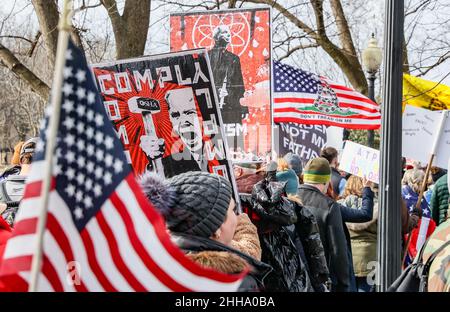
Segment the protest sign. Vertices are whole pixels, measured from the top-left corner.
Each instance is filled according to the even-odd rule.
[[[339,165],[339,169],[354,175],[361,177],[365,177],[369,180],[375,183],[379,183],[379,163],[380,159],[378,150],[364,146],[354,142],[350,141],[346,141],[346,142]]]
[[[216,87],[229,149],[236,158],[241,160],[250,154],[261,158],[272,149],[271,134],[271,60],[271,13],[270,8],[246,9],[203,12],[186,12],[170,15],[170,51],[177,51],[198,48],[206,48],[211,62],[214,81]]]
[[[94,65],[92,67],[105,108],[124,146],[125,153],[136,174],[141,174],[146,170],[154,170],[159,174],[168,178],[186,171],[206,171],[223,175],[233,182],[233,174],[224,143],[220,115],[211,78],[211,73],[206,50],[198,50],[158,55]]]
[[[292,123],[281,123],[278,125],[279,131],[279,140],[276,145],[278,146],[277,153],[278,155],[282,156],[290,152],[299,155],[304,164],[312,158],[319,157],[321,149],[324,147],[327,140],[327,127],[323,125],[304,125]]]
[[[425,164],[429,161],[431,154],[435,154],[433,165],[443,168],[446,168],[448,160],[450,156],[450,119],[448,115],[448,111],[433,111],[409,105],[406,105],[403,115],[402,142],[402,156],[410,158]]]

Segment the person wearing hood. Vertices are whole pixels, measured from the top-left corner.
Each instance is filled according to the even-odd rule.
[[[11,226],[13,226],[15,215],[19,206],[19,204],[23,196],[26,181],[31,165],[38,138],[35,137],[28,140],[21,146],[19,157],[20,170],[19,174],[12,174],[7,176],[4,180],[0,181],[0,216]]]
[[[285,190],[288,196],[289,195],[296,195],[298,190],[299,181],[297,176],[294,170],[290,168],[288,163],[285,158],[278,158],[277,165],[278,165],[277,170],[276,177],[277,181],[281,182],[285,182]]]
[[[185,252],[187,257],[201,266],[228,274],[239,274],[247,270],[250,270],[240,287],[239,291],[257,291],[264,290],[264,279],[273,268],[261,261],[261,248],[256,229],[246,214],[236,215],[234,211],[236,205],[232,196],[233,192],[230,182],[222,176],[205,172],[193,171],[180,174],[165,180],[153,173],[147,172],[141,178],[140,182],[144,192],[148,198],[164,217],[174,243]]]
[[[23,141],[19,141],[14,147],[14,151],[13,156],[11,159],[11,166],[5,169],[0,175],[0,181],[4,180],[5,179],[10,175],[19,174],[21,169],[20,162],[20,153],[22,149],[22,147],[24,143]]]

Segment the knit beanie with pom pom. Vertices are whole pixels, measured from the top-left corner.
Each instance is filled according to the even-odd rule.
[[[173,177],[165,181],[154,173],[145,173],[141,178],[141,185],[145,193],[152,203],[162,214],[166,218],[166,223],[170,231],[194,235],[209,238],[216,232],[225,221],[228,208],[230,204],[232,196],[232,187],[228,180],[221,176],[205,172],[197,171],[191,171]]]

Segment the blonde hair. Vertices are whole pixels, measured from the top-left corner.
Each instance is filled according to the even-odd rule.
[[[300,197],[296,194],[295,195],[289,194],[288,195],[288,199],[297,203],[303,206],[303,204]]]
[[[289,169],[289,165],[287,161],[284,158],[280,157],[279,159],[278,157],[277,163],[278,167],[277,168],[278,171],[285,171]]]
[[[402,185],[407,185],[411,187],[414,191],[414,192],[419,193],[420,191],[425,174],[422,170],[414,168],[415,169],[410,169],[406,171],[403,177],[402,181]]]
[[[345,186],[344,192],[342,197],[344,198],[350,195],[355,195],[359,197],[363,196],[362,195],[362,191],[364,187],[363,181],[360,177],[352,175],[348,179]]]

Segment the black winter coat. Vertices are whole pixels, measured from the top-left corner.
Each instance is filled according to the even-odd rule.
[[[316,291],[324,291],[324,285],[329,279],[329,272],[325,255],[325,251],[321,240],[319,227],[313,213],[307,208],[302,206],[297,203],[294,203],[297,216],[298,216],[298,220],[295,226],[297,236],[300,240],[304,250],[305,257],[307,261],[310,278],[313,286]]]
[[[346,234],[339,206],[335,201],[323,194],[315,187],[307,185],[301,185],[299,188],[299,195],[302,202],[315,217],[320,231],[320,235],[327,261],[327,265],[329,269],[332,282],[332,291],[336,291],[341,292],[350,290],[351,282],[350,270],[351,264],[348,256],[349,252],[347,243]]]
[[[262,250],[262,260],[273,266],[274,270],[269,276],[266,285],[268,290],[279,291],[306,291],[323,290],[323,284],[328,278],[328,271],[323,249],[314,216],[301,206],[283,197],[284,183],[276,182],[270,182],[266,179],[256,184],[253,189],[252,195],[240,194],[241,202],[258,229]],[[290,235],[289,226],[295,224],[296,233],[293,235],[294,241],[297,236],[300,240],[294,243]],[[300,254],[306,255],[302,260]],[[311,278],[309,272],[312,272]]]

